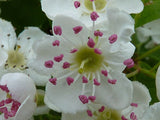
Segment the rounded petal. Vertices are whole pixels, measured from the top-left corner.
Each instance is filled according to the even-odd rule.
[[[53,23],[53,27],[56,26],[60,26],[62,29],[62,35],[64,39],[69,43],[67,44],[72,44],[72,43],[76,45],[77,47],[77,45],[81,45],[83,42],[87,42],[88,41],[88,37],[90,37],[89,35],[89,31],[83,23],[78,20],[76,20],[71,17],[66,16],[62,15],[57,15],[54,19]],[[81,26],[82,28],[82,30],[77,34],[75,34],[73,28],[77,26]]]
[[[31,118],[35,110],[36,106],[36,104],[32,98],[31,96],[31,99],[29,95],[24,101],[25,102],[21,103],[21,105],[18,110],[14,119],[15,120],[27,120]]]
[[[133,112],[136,114],[137,118],[141,118],[143,114],[147,108],[148,106],[149,108],[149,104],[151,100],[151,98],[148,88],[139,82],[137,81],[133,82],[132,81],[133,87],[133,98],[132,103],[134,103],[138,104],[138,107],[134,107],[130,106],[122,111],[122,115],[123,113],[124,115],[128,113],[129,113],[128,118],[129,118],[130,113]]]
[[[3,75],[0,82],[1,85],[7,85],[8,89],[9,89],[11,94],[12,94],[12,98],[20,102],[22,102],[27,98],[25,97],[30,96],[31,99],[34,100],[36,92],[36,89],[32,79],[23,73],[8,73],[4,75]]]
[[[96,87],[96,93],[95,91],[96,101],[99,103],[104,104],[109,107],[113,109],[122,109],[128,106],[131,102],[133,93],[133,89],[132,84],[128,78],[123,74],[115,71],[111,71],[109,74],[111,75],[112,79],[116,79],[117,80],[116,84],[112,85],[114,84],[109,84],[107,81],[106,77],[102,76],[101,77],[101,85]]]
[[[41,0],[41,3],[42,9],[46,14],[48,17],[49,18],[53,20],[55,16],[59,14],[68,15],[72,17],[73,16],[77,16],[76,14],[77,12],[75,7],[74,6],[74,1],[72,0]]]
[[[40,28],[34,27],[29,27],[25,28],[25,30],[19,34],[17,44],[21,46],[20,51],[21,52],[25,54],[26,56],[27,54],[27,59],[31,58],[29,59],[33,58],[33,45],[36,41],[36,43],[40,41],[42,37],[43,38],[45,36],[47,36],[47,34],[46,34],[39,29]]]
[[[11,23],[2,19],[0,19],[0,30],[1,42],[0,46],[1,45],[5,46],[3,48],[7,50],[10,49],[14,49],[16,43],[16,39],[17,40],[15,31]]]
[[[156,74],[156,86],[157,96],[160,101],[160,65],[159,67]]]
[[[79,111],[86,110],[87,108],[88,107],[79,100],[79,95],[81,95],[82,87],[82,80],[78,79],[77,80],[77,81],[73,83],[69,86],[64,77],[64,79],[57,80],[57,85],[53,85],[52,83],[48,82],[46,86],[45,102],[49,108],[53,109],[54,111],[55,105],[59,110],[60,112],[67,113],[75,113]],[[75,75],[71,75],[70,77],[74,78]]]
[[[156,103],[155,103],[148,108],[143,115],[142,119],[139,120],[159,120],[160,116],[159,112],[160,110],[160,102]]]
[[[117,41],[113,44],[115,47],[115,44],[119,44],[121,42],[125,44],[127,42],[131,41],[131,36],[134,32],[134,21],[132,17],[126,13],[117,9],[108,9],[107,14],[107,20],[105,20],[102,22],[96,25],[95,24],[95,29],[97,29],[103,32],[103,37],[101,37],[106,39],[106,42],[108,42],[108,39],[111,35],[116,34],[117,36]],[[118,19],[118,23],[117,21]]]
[[[110,8],[117,8],[126,12],[130,14],[131,13],[139,13],[143,10],[144,6],[141,0],[112,0],[108,1],[107,7]]]

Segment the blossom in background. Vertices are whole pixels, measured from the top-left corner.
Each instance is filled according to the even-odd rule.
[[[57,15],[61,14],[70,16],[74,18],[79,19],[85,24],[88,26],[92,26],[92,22],[90,20],[90,15],[94,14],[93,13],[93,12],[98,14],[99,17],[97,22],[102,22],[106,17],[106,13],[110,8],[119,9],[124,11],[130,14],[131,13],[138,13],[142,11],[143,9],[143,3],[140,1],[142,0],[41,0],[41,3],[42,9],[50,19],[54,20],[54,17]]]
[[[0,37],[1,35],[0,42],[0,76],[1,76],[6,73],[11,72],[23,72],[29,75],[30,75],[37,85],[45,85],[46,82],[42,79],[47,79],[47,77],[42,74],[40,74],[36,73],[33,69],[30,68],[29,63],[32,59],[36,56],[32,49],[33,49],[33,44],[38,41],[41,37],[46,35],[41,30],[37,28],[31,27],[26,28],[16,39],[16,35],[13,27],[10,22],[0,19]]]
[[[156,90],[158,99],[160,100],[160,67],[159,65],[156,75]]]
[[[138,82],[132,82],[133,86],[133,98],[132,102],[131,102],[129,107],[119,110],[115,110],[110,108],[106,106],[104,106],[100,104],[91,104],[88,110],[81,112],[79,112],[75,114],[68,114],[62,113],[62,118],[61,120],[96,120],[141,120],[142,117],[143,119],[143,113],[147,110],[149,106],[149,102],[151,101],[151,97],[150,96],[149,91],[145,86]],[[154,120],[156,119],[151,119]],[[148,118],[147,120],[149,120]]]
[[[34,50],[37,56],[32,62],[31,66],[38,72],[49,74],[50,78],[46,86],[45,102],[50,108],[55,110],[60,111],[67,113],[74,113],[81,110],[87,109],[87,103],[94,102],[98,101],[112,108],[119,109],[126,107],[130,102],[132,98],[132,85],[130,81],[121,72],[124,70],[125,66],[123,63],[126,59],[128,59],[133,55],[135,48],[130,42],[130,36],[132,35],[133,31],[134,22],[131,22],[132,18],[125,13],[120,11],[112,10],[108,10],[108,21],[104,24],[106,28],[104,33],[100,30],[96,24],[95,30],[86,28],[86,26],[79,21],[67,16],[60,15],[55,17],[53,24],[53,31],[55,35],[53,39],[49,37],[44,37],[35,45]],[[121,14],[126,21],[122,21],[118,18]],[[112,19],[119,19],[120,23]],[[129,33],[124,33],[127,29]]]
[[[34,111],[36,107],[35,98],[36,93],[36,89],[34,83],[32,79],[23,73],[7,73],[1,77],[0,84],[0,114],[1,112],[0,118],[1,120],[5,119],[6,120],[27,120],[32,116]]]
[[[141,27],[139,27],[136,29],[137,37],[140,42],[147,42],[147,40],[150,40],[146,46],[146,48],[150,48],[155,46],[156,44],[160,44],[160,31],[159,33],[160,29],[160,19],[156,19],[158,20],[155,20],[146,24]]]

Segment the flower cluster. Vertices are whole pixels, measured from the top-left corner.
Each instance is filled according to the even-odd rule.
[[[61,120],[158,120],[159,116],[158,112],[160,108],[160,102],[150,106],[151,98],[149,91],[145,85],[137,81],[132,81],[128,79],[128,75],[136,74],[141,68],[137,67],[138,62],[133,60],[132,57],[135,51],[135,47],[132,43],[131,37],[134,33],[135,22],[133,18],[130,14],[136,14],[141,12],[144,6],[141,0],[41,0],[41,6],[43,11],[52,22],[52,35],[46,34],[36,27],[26,27],[24,31],[17,37],[14,29],[10,22],[0,19],[0,105],[0,120],[27,120],[32,119],[32,114],[36,115],[48,113],[50,109],[62,113],[62,117]],[[157,32],[159,20],[145,25],[144,28],[137,28],[139,39],[147,40],[150,35],[156,42],[160,34]],[[157,72],[156,83],[157,95],[160,100],[160,67]],[[131,74],[126,75],[134,66],[138,69]],[[36,90],[35,84],[40,89]],[[142,70],[147,73],[148,71]]]

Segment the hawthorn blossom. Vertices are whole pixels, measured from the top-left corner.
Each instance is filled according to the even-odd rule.
[[[0,111],[1,115],[0,116],[1,120],[27,120],[31,118],[36,107],[35,98],[36,93],[36,89],[34,83],[32,79],[23,73],[7,73],[1,77],[0,84]]]
[[[51,109],[68,113],[74,113],[86,109],[88,103],[98,101],[114,109],[120,109],[126,107],[130,102],[132,98],[132,85],[131,83],[122,72],[126,66],[122,63],[133,55],[135,48],[130,42],[130,36],[132,35],[134,23],[128,14],[121,11],[109,10],[108,13],[108,21],[105,22],[104,27],[106,28],[104,33],[96,25],[94,33],[92,29],[88,29],[84,24],[79,21],[67,16],[59,15],[54,18],[53,27],[54,36],[52,40],[49,36],[42,38],[33,49],[37,56],[31,63],[32,68],[36,71],[44,74],[46,73],[50,78],[47,83],[46,88],[45,98],[45,102]],[[122,15],[125,20],[124,22],[120,20],[119,15]],[[112,19],[118,19],[121,21],[119,23]],[[103,33],[104,37],[101,37]]]
[[[98,14],[97,15],[99,16],[97,21],[98,23],[103,21],[106,17],[106,12],[111,8],[122,10],[130,14],[131,13],[138,13],[142,11],[143,9],[143,3],[140,1],[142,0],[41,0],[41,3],[42,9],[51,20],[54,20],[54,17],[57,15],[61,14],[70,16],[77,19],[81,19],[82,22],[88,26],[92,26],[92,22],[90,20],[90,16],[92,16],[93,12]]]
[[[41,30],[37,28],[31,27],[26,28],[16,39],[16,35],[13,27],[10,22],[0,19],[0,37],[1,35],[0,42],[0,76],[1,76],[6,73],[11,72],[23,72],[29,75],[30,75],[37,85],[45,85],[46,82],[42,79],[46,78],[44,79],[48,78],[42,74],[40,74],[36,73],[33,69],[30,68],[29,64],[30,60],[31,60],[36,56],[32,49],[34,48],[33,44],[41,38],[41,37],[46,35]]]
[[[133,97],[132,102],[131,102],[129,107],[119,110],[109,108],[109,107],[101,105],[102,104],[93,104],[93,103],[87,108],[89,109],[82,112],[79,112],[75,114],[68,114],[62,113],[62,117],[61,120],[96,120],[141,120],[139,119],[143,118],[143,114],[145,113],[149,106],[149,102],[151,101],[151,97],[150,96],[149,91],[145,86],[138,82],[132,82],[133,86]],[[148,118],[147,120],[149,120]]]
[[[150,40],[149,41],[146,46],[146,48],[151,48],[155,46],[156,44],[160,44],[160,31],[159,33],[160,29],[160,25],[159,27],[160,23],[160,19],[156,19],[158,20],[155,20],[146,24],[141,27],[138,27],[136,30],[138,40],[143,43],[148,41],[146,40]]]
[[[156,75],[156,86],[157,96],[160,101],[160,67],[159,65]]]

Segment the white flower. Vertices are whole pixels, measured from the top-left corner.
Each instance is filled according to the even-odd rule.
[[[36,89],[34,83],[32,79],[23,73],[8,73],[4,75],[3,75],[0,81],[0,111],[2,114],[0,115],[1,119],[1,120],[5,119],[12,120],[27,120],[32,116],[34,111],[36,107],[35,98],[36,93]]]
[[[133,86],[133,99],[129,107],[121,110],[115,110],[108,107],[103,106],[99,104],[91,104],[88,110],[86,111],[81,112],[74,114],[68,114],[62,113],[62,117],[61,120],[141,120],[139,119],[143,118],[143,113],[147,110],[149,106],[149,101],[150,103],[151,99],[148,89],[145,86],[138,82],[132,82]],[[156,120],[154,119],[149,119],[152,120]],[[144,120],[146,120],[145,118]],[[147,120],[149,120],[148,118]]]
[[[32,48],[33,48],[33,44],[37,41],[43,36],[45,35],[40,29],[32,27],[26,28],[19,36],[17,40],[16,35],[13,27],[10,22],[0,19],[0,37],[1,35],[0,42],[0,76],[1,76],[6,73],[11,72],[24,72],[32,77],[32,78],[36,83],[38,85],[42,85],[46,84],[43,81],[44,77],[46,80],[46,77],[41,74],[37,74],[34,70],[30,69],[29,62],[36,56],[33,51]]]
[[[154,47],[155,44],[160,44],[160,31],[159,33],[160,29],[160,19],[156,19],[158,20],[155,20],[146,24],[141,27],[139,27],[136,29],[137,37],[140,42],[147,42],[145,41],[150,40],[148,44],[147,43],[146,48],[149,48]]]
[[[143,3],[140,1],[142,0],[41,0],[42,9],[50,19],[54,20],[54,18],[55,16],[60,14],[67,15],[73,17],[77,19],[81,19],[82,22],[88,26],[92,26],[92,22],[90,20],[90,15],[93,11],[98,13],[99,17],[97,22],[99,22],[103,21],[106,17],[106,13],[110,8],[114,8],[122,10],[130,14],[131,13],[138,13],[142,11],[143,9]]]
[[[156,74],[156,90],[158,99],[160,100],[160,65],[159,67]]]
[[[65,112],[73,113],[87,108],[87,104],[91,101],[98,101],[105,104],[112,108],[120,109],[126,107],[130,103],[132,94],[132,85],[130,81],[121,72],[125,69],[124,61],[132,56],[134,52],[135,48],[130,42],[130,37],[133,32],[134,23],[128,14],[119,11],[113,10],[108,10],[108,21],[104,22],[103,27],[106,27],[104,33],[95,25],[95,31],[87,29],[82,23],[77,20],[71,18],[66,16],[60,15],[55,17],[53,25],[53,30],[55,34],[54,38],[49,37],[45,37],[36,44],[34,51],[37,56],[32,62],[30,66],[38,72],[50,75],[51,77],[46,86],[45,103],[52,109]],[[119,18],[120,14],[124,17]],[[120,23],[115,20],[119,19]],[[121,19],[125,20],[124,23]],[[104,37],[101,37],[103,33]]]

